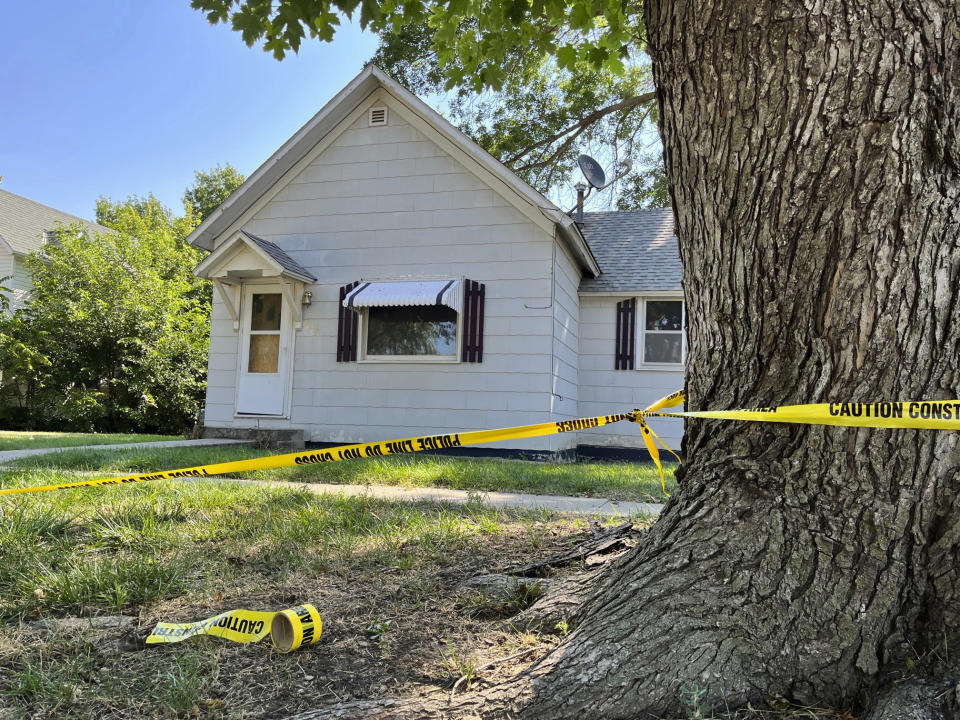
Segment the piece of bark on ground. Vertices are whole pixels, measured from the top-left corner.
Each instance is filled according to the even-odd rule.
[[[614,527],[601,530],[594,529],[593,535],[569,551],[541,562],[505,569],[505,574],[523,577],[533,577],[542,576],[552,569],[580,560],[585,561],[592,556],[623,552],[630,546],[628,539],[633,535],[638,535],[639,531],[634,530],[632,521]]]

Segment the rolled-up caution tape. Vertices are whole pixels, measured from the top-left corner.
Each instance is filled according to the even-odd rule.
[[[284,653],[291,652],[303,646],[316,643],[322,632],[322,620],[314,605],[304,604],[296,607],[276,612],[253,611],[242,609],[231,610],[201,621],[190,623],[177,623],[159,622],[144,642],[151,644],[180,642],[194,636],[202,634],[217,636],[239,643],[252,643],[260,641],[269,634],[276,649]]]
[[[220,474],[411,453],[571,432],[599,427],[626,420],[640,425],[644,442],[663,479],[657,442],[673,453],[656,435],[646,422],[649,417],[693,418],[814,424],[863,427],[914,429],[960,430],[960,400],[857,403],[834,403],[782,406],[745,410],[713,411],[664,411],[682,404],[685,398],[683,391],[677,391],[659,400],[646,409],[617,414],[497,429],[415,437],[377,442],[346,445],[320,450],[292,453],[157,472],[94,480],[40,486],[0,489],[1,495],[126,484],[153,480],[198,477]]]
[[[282,652],[290,652],[304,645],[314,644],[320,637],[322,630],[322,623],[321,618],[315,607],[309,604],[306,604],[279,612],[273,618],[271,626],[271,635],[275,648]]]

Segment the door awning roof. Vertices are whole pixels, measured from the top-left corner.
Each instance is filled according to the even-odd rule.
[[[429,281],[402,281],[362,282],[345,296],[342,306],[350,308],[397,306],[447,306],[461,313],[463,293],[460,280],[431,280]]]
[[[249,278],[286,278],[308,283],[315,282],[317,278],[293,259],[276,244],[252,234],[244,230],[240,230],[206,257],[194,270],[195,275],[212,280],[227,282]]]

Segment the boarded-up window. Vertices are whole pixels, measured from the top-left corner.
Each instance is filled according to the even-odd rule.
[[[250,343],[248,369],[248,373],[277,373],[279,364],[279,353],[280,339],[279,334],[250,334]]]

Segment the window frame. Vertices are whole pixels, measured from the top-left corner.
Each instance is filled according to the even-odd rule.
[[[281,288],[280,292],[260,292],[250,291],[250,316],[248,320],[249,327],[244,328],[247,338],[247,345],[244,349],[247,355],[247,360],[245,372],[249,374],[281,374],[281,356],[284,349],[284,328],[283,324],[284,314],[288,311],[285,305],[283,293]],[[250,369],[249,365],[253,358],[252,349],[253,339],[257,336],[277,336],[277,348],[276,369],[271,372]],[[253,321],[253,310],[254,299],[258,294],[263,296],[276,295],[279,299],[279,308],[278,327],[274,329],[262,329],[256,330],[252,327]]]
[[[687,350],[686,337],[686,304],[682,295],[676,294],[652,294],[636,297],[642,306],[642,312],[637,312],[637,337],[638,341],[636,351],[638,356],[634,367],[639,370],[684,371]],[[681,359],[679,363],[661,362],[649,362],[645,361],[646,334],[674,334],[678,332],[681,336]],[[681,330],[646,330],[647,307],[649,302],[661,302],[664,301],[677,301],[681,303]]]
[[[364,307],[359,311],[357,360],[354,362],[372,364],[408,363],[443,364],[456,364],[461,362],[463,335],[463,312],[456,312],[456,341],[454,353],[450,355],[368,355],[367,350],[367,334],[369,323],[368,317],[369,307]],[[387,307],[416,307],[414,306],[383,306]]]

